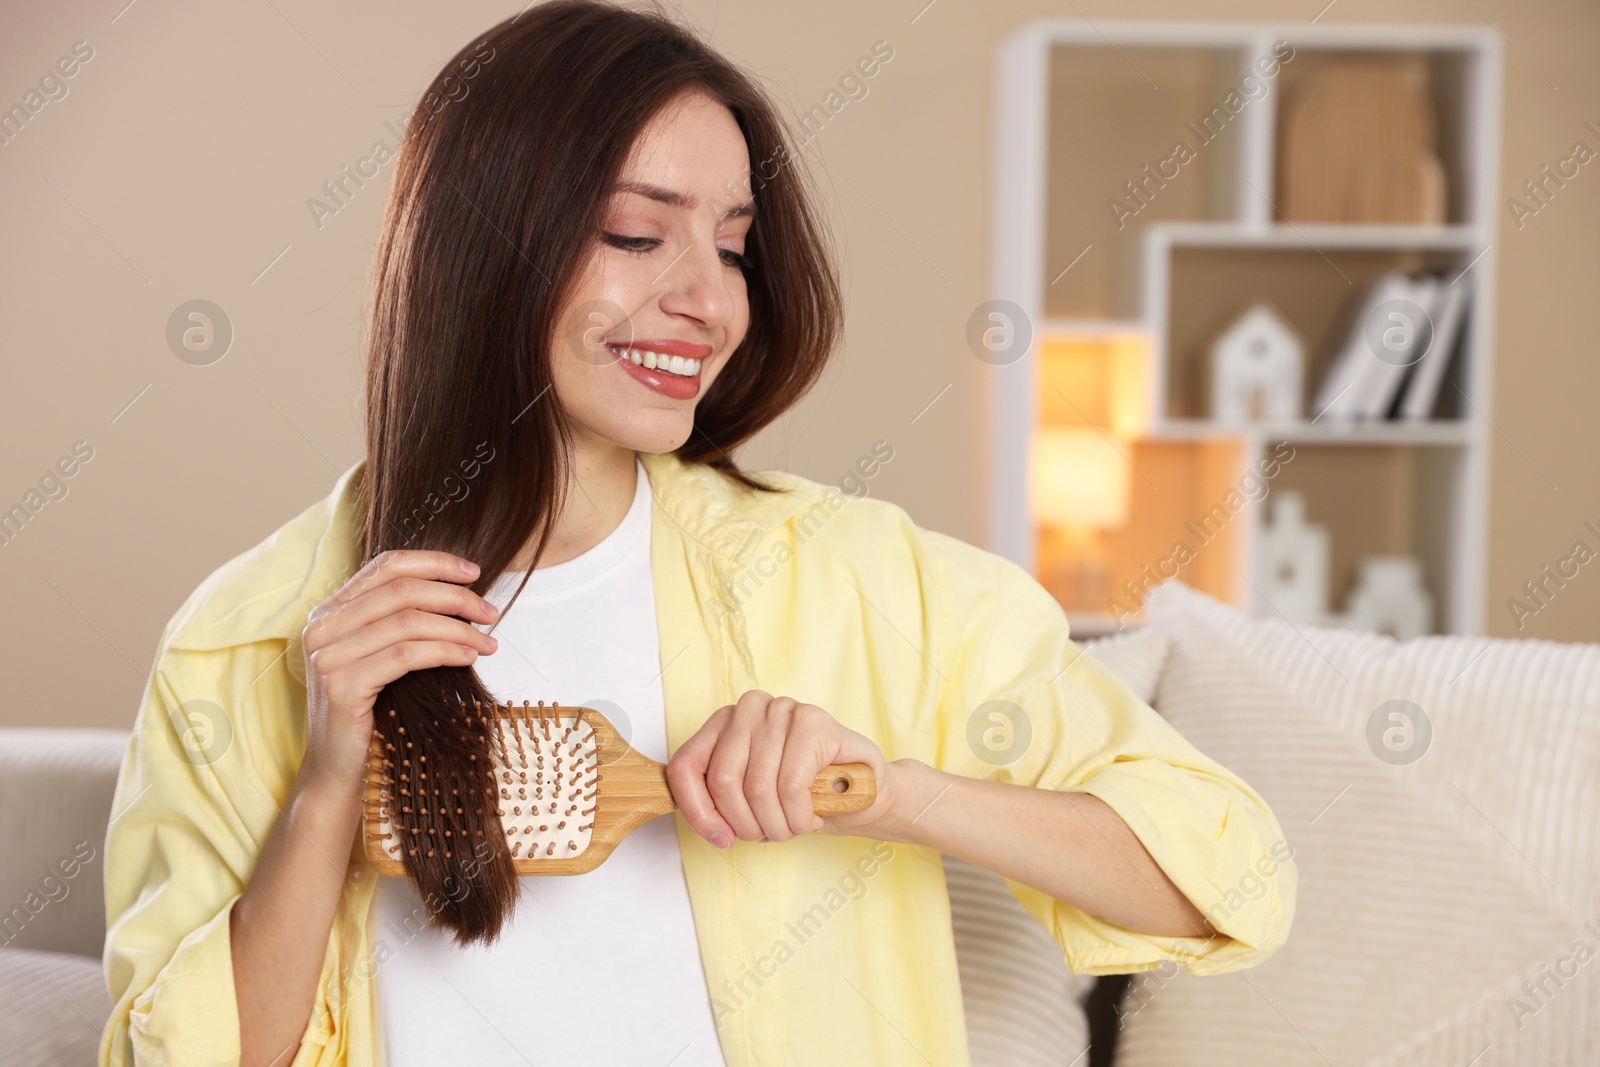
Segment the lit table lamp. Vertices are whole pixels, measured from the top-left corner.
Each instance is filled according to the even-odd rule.
[[[1042,581],[1069,612],[1103,611],[1111,593],[1111,578],[1098,531],[1126,524],[1132,483],[1128,463],[1113,444],[1093,428],[1044,427],[1036,431],[1032,452],[1032,497],[1034,518],[1054,540]]]

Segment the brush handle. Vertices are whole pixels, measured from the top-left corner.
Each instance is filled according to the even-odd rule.
[[[816,778],[811,787],[813,810],[819,817],[852,813],[868,809],[876,800],[875,774],[866,763],[829,764]]]
[[[679,810],[666,777],[666,765],[631,752],[625,757],[605,766],[604,772],[608,797],[629,797],[632,808],[651,817]],[[828,765],[816,776],[810,788],[813,812],[822,817],[858,812],[869,808],[876,800],[876,780],[872,770],[865,762]]]

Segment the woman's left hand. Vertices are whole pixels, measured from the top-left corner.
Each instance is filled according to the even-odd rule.
[[[893,806],[893,764],[886,763],[878,746],[866,736],[845,727],[819,707],[754,689],[713,713],[696,733],[675,751],[667,765],[667,779],[679,808],[692,828],[721,849],[734,840],[781,842],[799,834],[819,832],[874,837],[873,827],[884,829]],[[860,812],[822,817],[813,812],[811,788],[816,777],[827,765],[856,762],[868,765],[876,778],[876,798],[872,805]]]

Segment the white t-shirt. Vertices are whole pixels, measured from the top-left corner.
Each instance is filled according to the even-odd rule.
[[[639,825],[595,870],[576,876],[524,876],[515,913],[494,945],[462,948],[426,923],[428,912],[408,878],[381,877],[371,914],[370,937],[378,963],[374,977],[381,1062],[390,1067],[617,1064],[724,1067],[677,844],[674,815]],[[476,659],[476,670],[496,699],[589,706],[603,713],[642,755],[666,761],[665,723],[650,554],[651,495],[644,467],[636,461],[638,489],[621,525],[593,548],[570,561],[535,570],[515,604],[498,620],[496,652]],[[503,610],[524,571],[502,575],[487,597]],[[381,940],[389,953],[376,955]]]

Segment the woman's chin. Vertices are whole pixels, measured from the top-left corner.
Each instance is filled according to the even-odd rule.
[[[597,437],[609,443],[635,452],[660,454],[673,452],[686,442],[692,431],[691,415],[680,415],[674,412],[656,412],[641,415],[639,419],[620,425],[604,425],[592,427],[591,432]]]

